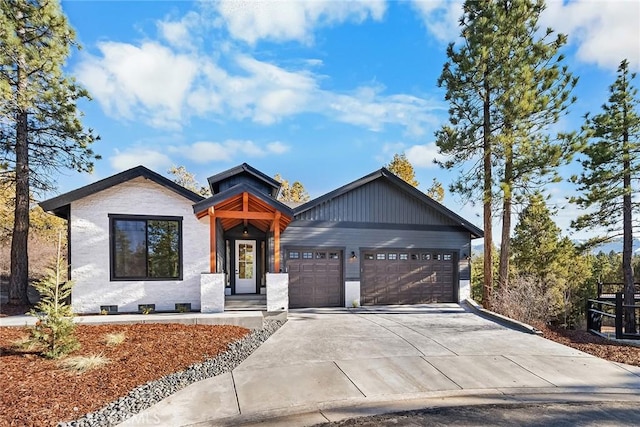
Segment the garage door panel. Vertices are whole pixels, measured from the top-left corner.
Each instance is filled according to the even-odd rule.
[[[436,302],[454,302],[453,263],[453,256],[451,252],[416,249],[411,250],[383,251],[369,251],[365,252],[362,263],[363,267],[361,289],[362,305],[381,304],[410,304]]]
[[[290,308],[342,306],[342,251],[335,249],[304,248],[306,249],[294,249],[286,251],[286,264],[289,275],[289,292]],[[292,259],[292,254],[299,257]]]

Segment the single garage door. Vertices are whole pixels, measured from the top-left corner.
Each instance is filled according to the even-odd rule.
[[[454,257],[451,251],[419,249],[390,249],[387,250],[364,251],[362,260],[361,301],[362,305],[417,304],[440,302],[454,302]]]
[[[291,308],[342,306],[342,287],[343,255],[341,250],[320,248],[305,248],[303,249],[286,249],[286,265],[289,276],[289,304]]]

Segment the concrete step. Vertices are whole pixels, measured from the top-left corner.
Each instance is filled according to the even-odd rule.
[[[260,295],[251,294],[247,295],[236,295],[226,296],[225,301],[225,311],[266,311],[266,295]]]

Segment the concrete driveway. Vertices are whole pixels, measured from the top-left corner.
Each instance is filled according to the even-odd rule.
[[[588,401],[640,401],[640,368],[609,362],[531,334],[516,331],[466,311],[456,303],[426,306],[386,307],[353,310],[341,309],[295,310],[290,312],[288,322],[232,372],[193,384],[127,421],[122,425],[238,425],[269,421],[275,425],[307,425],[365,415],[435,406],[499,403]]]

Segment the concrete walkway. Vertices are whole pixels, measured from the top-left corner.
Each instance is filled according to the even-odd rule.
[[[263,321],[265,317],[269,317],[284,320],[286,319],[286,313],[267,313],[259,311],[226,311],[222,313],[201,313],[197,312],[177,313],[131,314],[101,315],[74,316],[74,323],[86,325],[111,324],[173,323],[188,324],[221,325],[233,325],[245,327],[251,329],[259,329],[263,327]],[[37,318],[30,315],[0,317],[0,327],[22,327],[35,325]]]
[[[534,335],[513,330],[469,312],[454,303],[434,306],[378,307],[374,309],[292,310],[288,322],[232,372],[193,384],[125,422],[123,426],[156,425],[178,426],[193,425],[308,425],[366,415],[428,407],[498,403],[604,401],[640,401],[640,368],[609,362]]]

